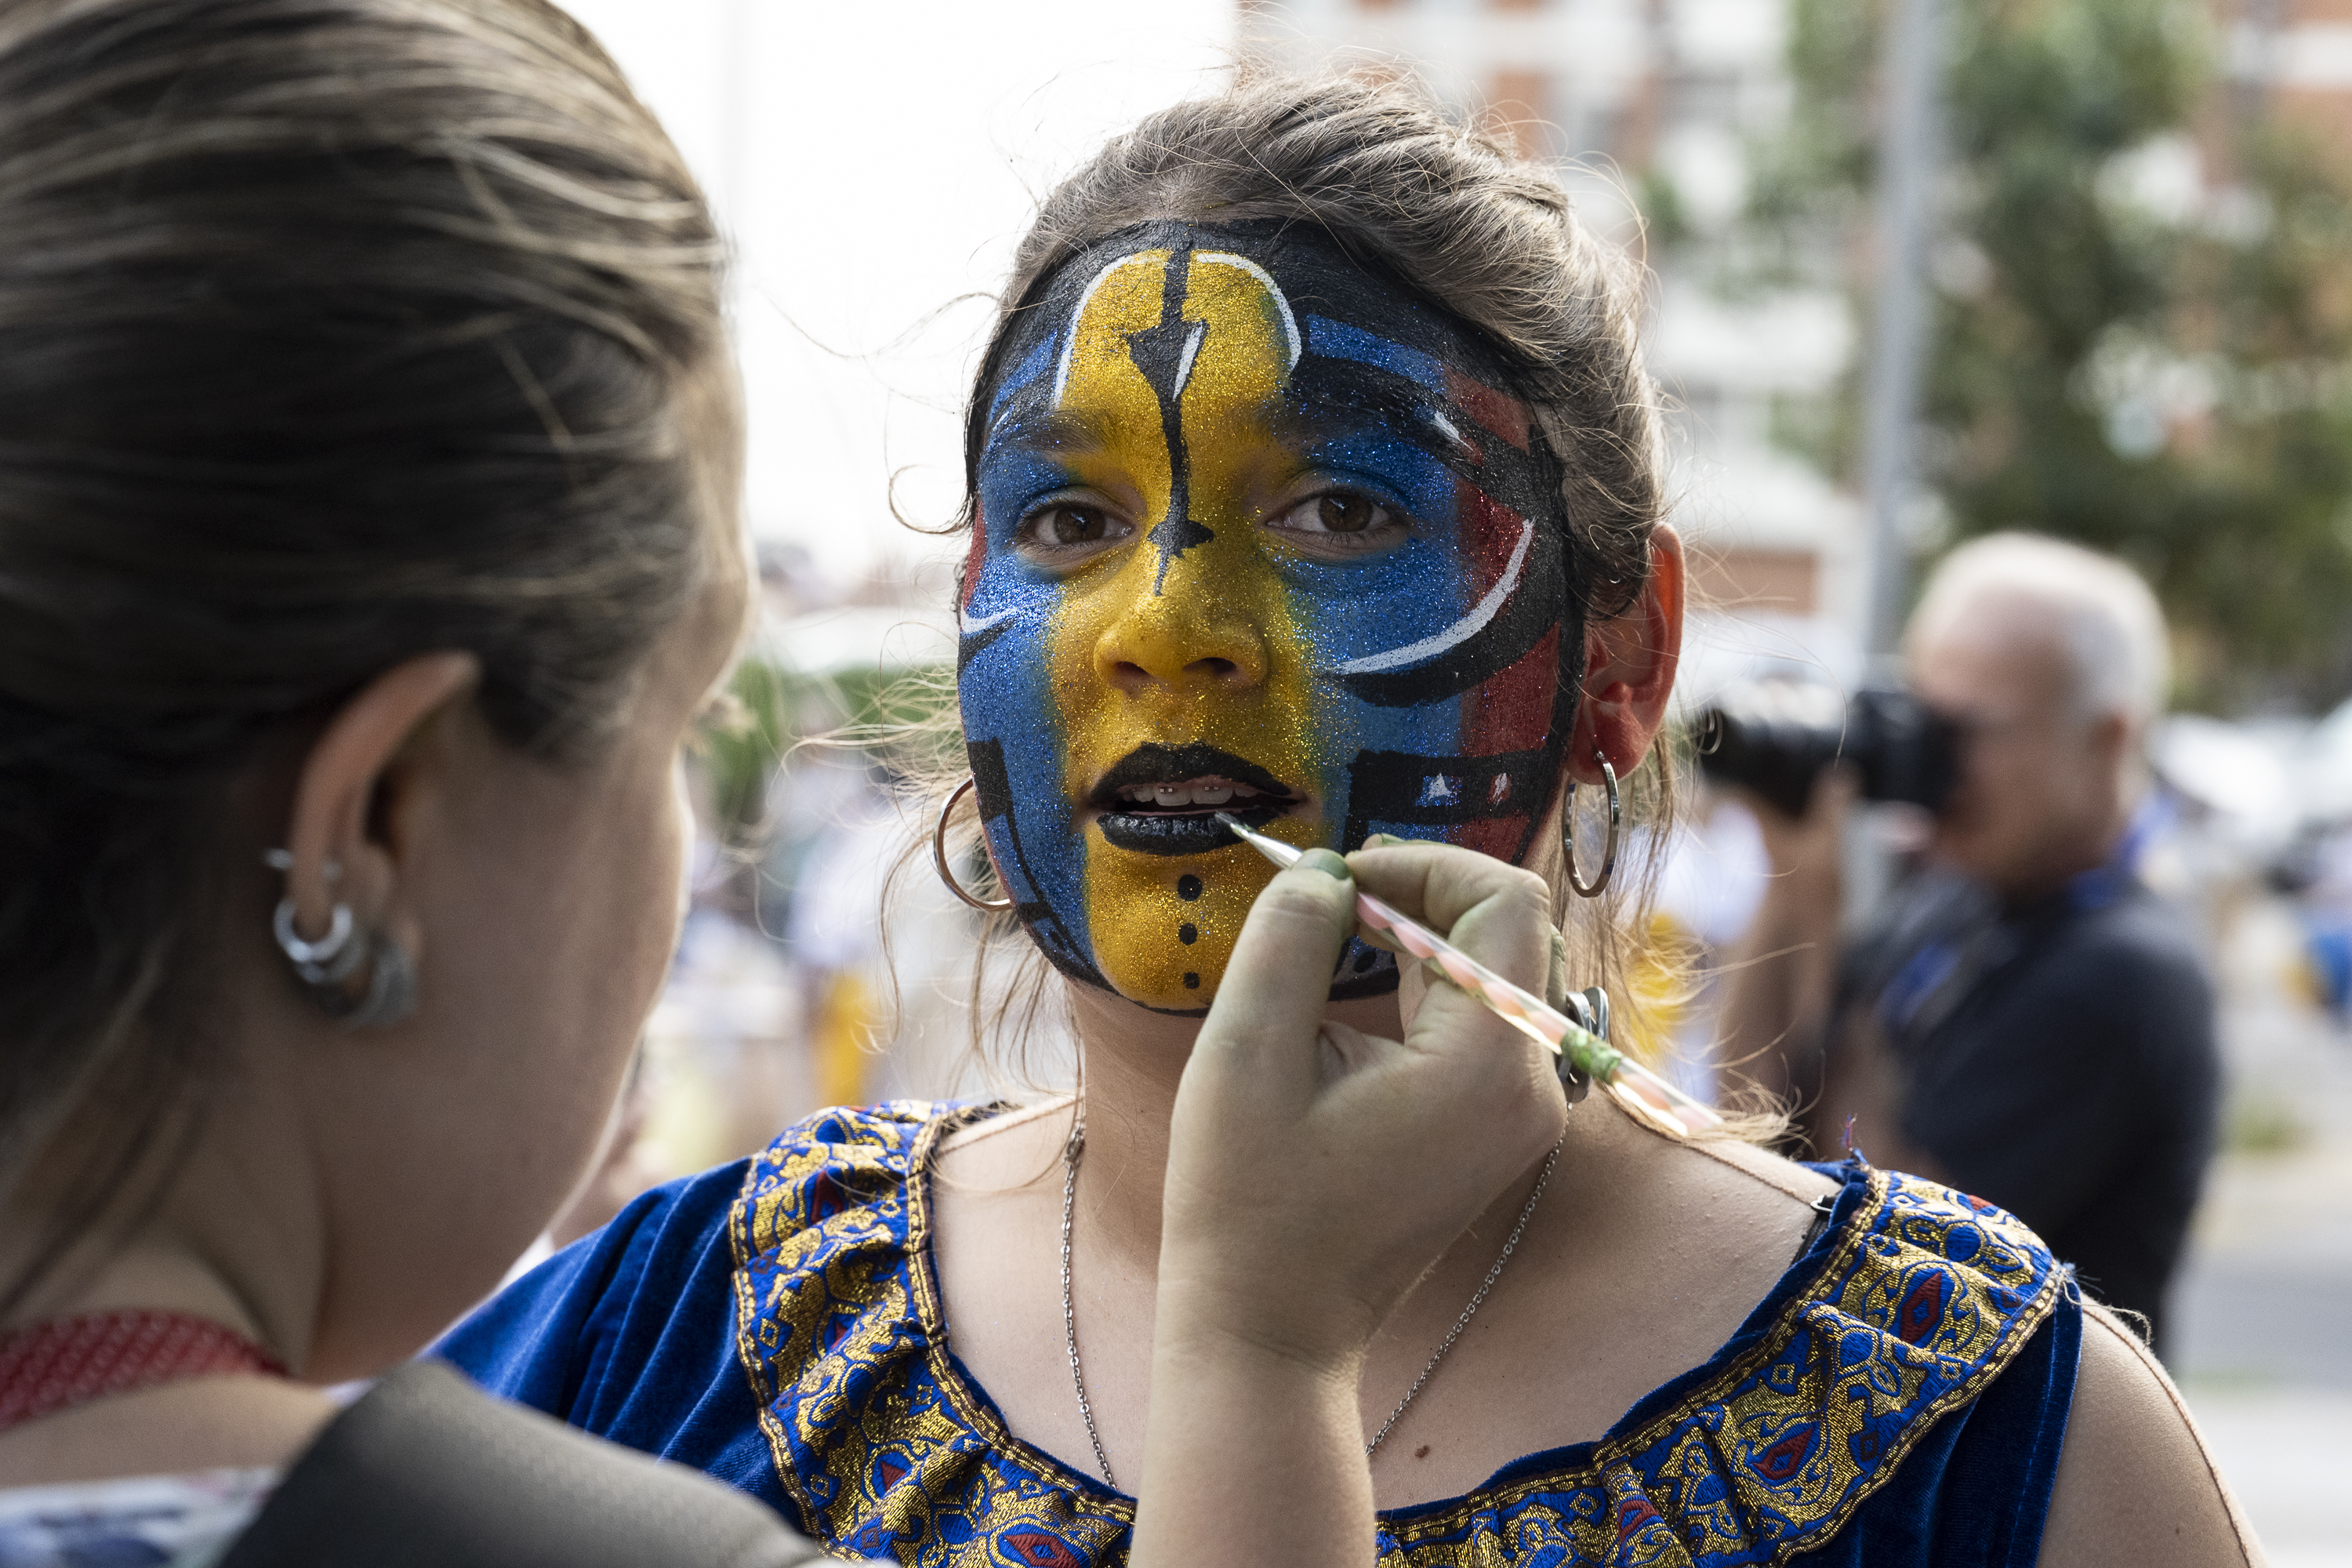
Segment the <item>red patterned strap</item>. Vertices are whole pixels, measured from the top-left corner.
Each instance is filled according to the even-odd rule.
[[[215,1322],[174,1311],[121,1310],[45,1322],[0,1336],[0,1431],[107,1394],[204,1376],[248,1373],[285,1376],[288,1369],[247,1338]]]

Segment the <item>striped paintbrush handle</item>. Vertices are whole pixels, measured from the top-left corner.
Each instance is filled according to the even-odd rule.
[[[1378,898],[1360,891],[1355,901],[1360,921],[1474,997],[1506,1022],[1528,1036],[1607,1090],[1640,1121],[1675,1135],[1722,1123],[1718,1114],[1537,996],[1512,983]],[[1297,862],[1304,851],[1247,827],[1227,813],[1219,812],[1218,819],[1275,864],[1286,868]]]

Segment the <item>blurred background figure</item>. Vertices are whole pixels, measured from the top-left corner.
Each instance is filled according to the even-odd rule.
[[[2332,1017],[2339,1028],[2352,1030],[2352,819],[2313,822],[2275,868],[2273,885],[2294,898],[2304,925],[2304,979],[2311,999]]]
[[[1721,1026],[1726,1059],[1739,1059],[1769,1100],[1794,1097],[1817,1158],[1860,1149],[1880,1164],[1930,1175],[2020,1214],[2100,1299],[2147,1321],[2161,1349],[2164,1303],[2214,1141],[2220,1087],[2211,989],[2186,919],[2151,894],[2137,875],[2134,825],[2147,796],[2148,732],[2168,685],[2162,620],[2151,594],[2127,568],[2069,544],[2010,533],[1974,541],[1948,556],[1930,580],[1906,637],[1908,685],[1928,714],[1949,730],[1949,773],[1906,874],[1857,922],[1844,908],[1839,876],[1847,779],[1824,772],[1801,818],[1751,794],[1773,866],[1745,960],[1731,973]]]

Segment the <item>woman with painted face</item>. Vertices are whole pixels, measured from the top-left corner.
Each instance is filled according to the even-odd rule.
[[[959,689],[970,773],[941,802],[978,826],[992,878],[961,891],[1018,926],[1058,975],[1083,1051],[1076,1093],[1027,1109],[895,1106],[816,1117],[741,1167],[651,1200],[493,1305],[453,1350],[491,1384],[607,1435],[723,1470],[833,1546],[920,1563],[1113,1564],[1188,1529],[1199,1562],[1291,1562],[1261,1533],[1271,1474],[1214,1398],[1231,1385],[1151,1333],[1212,1295],[1279,1325],[1296,1302],[1351,1300],[1336,1237],[1377,1230],[1415,1187],[1486,1153],[1484,1127],[1416,1147],[1342,1219],[1261,1267],[1268,1187],[1200,1157],[1192,1091],[1252,1028],[1318,1018],[1334,1071],[1390,1039],[1495,1037],[1549,1121],[1507,1189],[1358,1335],[1262,1337],[1265,1366],[1310,1367],[1328,1402],[1307,1425],[1335,1468],[1320,1519],[1357,1497],[1341,1546],[1385,1563],[2211,1563],[2251,1551],[2171,1389],[2126,1329],[2089,1307],[2030,1230],[1975,1199],[1863,1163],[1797,1166],[1729,1135],[1680,1136],[1602,1096],[1577,1097],[1466,996],[1358,938],[1298,946],[1273,977],[1261,951],[1270,867],[1217,820],[1221,811],[1293,846],[1343,851],[1356,882],[1486,948],[1495,969],[1552,997],[1607,975],[1620,800],[1654,751],[1675,674],[1684,576],[1662,509],[1653,393],[1637,363],[1632,271],[1580,226],[1557,184],[1392,88],[1266,80],[1150,117],[1052,194],[1022,248],[967,416],[971,542],[960,595]],[[1320,1184],[1350,1140],[1340,1131],[1287,1143],[1286,1183]],[[1233,1245],[1199,1271],[1171,1264],[1170,1240],[1210,1232]],[[1177,1451],[1169,1434],[1221,1425],[1231,1447]],[[1208,1488],[1220,1517],[1180,1521],[1168,1500]]]
[[[24,1568],[124,1564],[767,1564],[810,1562],[817,1549],[741,1494],[489,1400],[415,1351],[492,1287],[587,1165],[676,938],[686,828],[678,752],[730,667],[750,605],[736,503],[740,424],[712,219],[676,151],[584,31],[541,0],[26,0],[0,9],[0,1563]],[[1317,1011],[1280,1012],[1300,952],[1326,963],[1345,932],[1349,887],[1332,856],[1277,883],[1233,959],[1255,1029],[1204,1037],[1173,1158],[1265,1188],[1286,1182],[1292,1142],[1336,1148],[1244,1237],[1205,1222],[1171,1227],[1168,1267],[1202,1278],[1243,1257],[1270,1274],[1362,1194],[1397,1185],[1381,1154],[1477,1124],[1496,1133],[1433,1189],[1394,1194],[1381,1228],[1321,1250],[1330,1293],[1264,1303],[1210,1290],[1160,1317],[1162,1353],[1194,1364],[1245,1440],[1180,1419],[1155,1438],[1184,1474],[1253,1452],[1270,1473],[1332,1479],[1328,1365],[1554,1133],[1514,1096],[1527,1062],[1467,1035],[1320,1064]],[[1425,906],[1489,899],[1496,879],[1472,867]],[[1486,921],[1490,951],[1535,929],[1522,910]],[[384,1375],[345,1410],[320,1386]],[[1369,1506],[1327,1485],[1334,1518]]]

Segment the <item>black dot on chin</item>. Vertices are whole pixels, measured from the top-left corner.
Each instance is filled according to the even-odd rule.
[[[1178,936],[1181,942],[1189,945],[1197,941],[1198,933],[1196,926],[1189,922],[1181,925],[1178,931]]]
[[[1181,899],[1189,901],[1198,900],[1203,891],[1203,884],[1199,876],[1188,873],[1181,877],[1177,885],[1177,890]]]
[[[1186,989],[1198,989],[1201,984],[1200,975],[1196,973],[1188,972],[1183,976],[1183,984]]]

